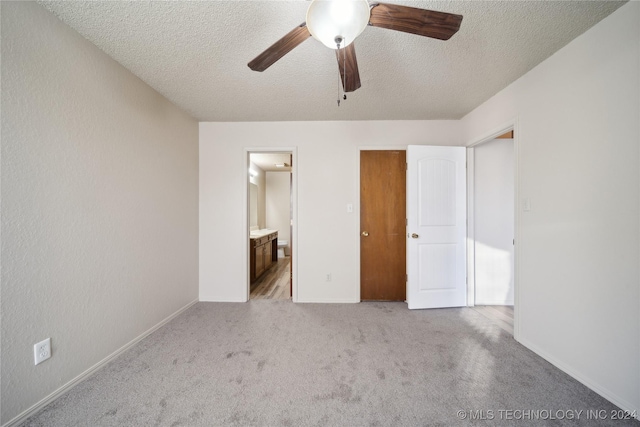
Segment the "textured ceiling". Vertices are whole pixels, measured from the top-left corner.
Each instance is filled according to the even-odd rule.
[[[619,7],[624,2],[572,1],[401,1],[395,3],[464,15],[460,31],[447,42],[368,26],[355,43],[362,85],[337,107],[339,78],[334,52],[311,37],[263,73],[251,71],[246,64],[283,35],[304,21],[308,2],[299,1],[71,1],[39,2],[61,19],[159,92],[200,121],[382,120],[459,119],[535,66]]]

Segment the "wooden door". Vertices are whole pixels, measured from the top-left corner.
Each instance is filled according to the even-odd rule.
[[[405,301],[406,293],[406,152],[402,150],[395,151],[361,151],[360,158],[360,222],[361,226],[360,247],[361,266],[360,270],[361,284],[361,300]]]

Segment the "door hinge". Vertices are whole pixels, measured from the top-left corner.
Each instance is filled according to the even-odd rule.
[[[408,170],[408,163],[406,163],[406,170]]]
[[[408,273],[406,276],[406,282],[408,282]]]
[[[408,220],[406,217],[405,221],[405,225],[408,226]]]

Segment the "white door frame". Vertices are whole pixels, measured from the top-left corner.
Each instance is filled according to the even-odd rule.
[[[475,301],[475,221],[474,202],[475,198],[474,167],[474,147],[493,140],[499,136],[511,130],[514,131],[514,200],[514,237],[515,241],[514,252],[514,339],[518,340],[520,335],[519,297],[520,270],[519,265],[520,224],[521,222],[519,206],[520,182],[520,144],[519,119],[515,117],[484,136],[472,139],[467,145],[467,219],[468,223],[467,230],[467,302],[468,306],[474,306]]]
[[[292,171],[291,206],[292,216],[291,220],[293,220],[291,241],[292,289],[292,301],[297,303],[298,299],[298,234],[297,230],[298,218],[297,187],[298,189],[298,168],[297,147],[245,147],[242,166],[246,179],[243,187],[244,197],[243,222],[246,224],[244,234],[244,241],[243,245],[245,256],[245,275],[246,279],[245,283],[244,298],[245,302],[249,301],[250,293],[250,273],[249,262],[250,264],[249,239],[250,222],[249,213],[249,178],[248,171],[250,164],[250,153],[291,153],[292,157]]]

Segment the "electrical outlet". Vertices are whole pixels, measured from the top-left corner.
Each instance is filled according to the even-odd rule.
[[[42,362],[50,358],[51,356],[51,342],[50,338],[48,338],[34,345],[34,354],[35,366]]]

